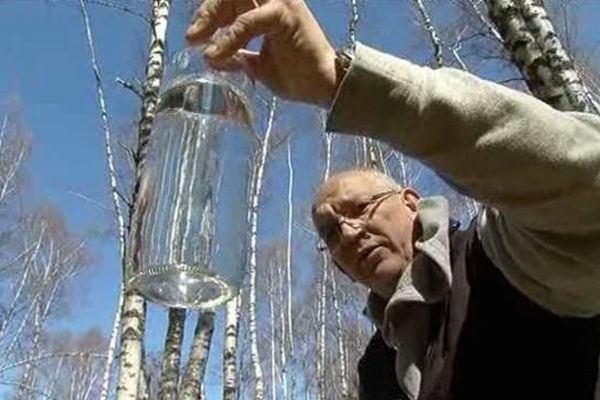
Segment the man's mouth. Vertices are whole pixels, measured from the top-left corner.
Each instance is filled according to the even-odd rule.
[[[375,251],[381,246],[377,244],[366,246],[358,251],[361,263],[363,263],[367,261],[373,253]]]

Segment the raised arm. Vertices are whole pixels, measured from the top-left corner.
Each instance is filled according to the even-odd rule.
[[[353,62],[336,95],[328,122],[329,130],[368,135],[385,141],[408,154],[420,159],[461,190],[483,202],[500,210],[513,220],[529,228],[559,232],[588,232],[600,229],[600,118],[594,115],[560,112],[532,97],[454,69],[432,69],[418,66],[359,44]]]
[[[357,44],[355,58],[345,76],[336,67],[335,52],[303,0],[204,0],[186,34],[191,44],[206,42],[205,57],[217,68],[241,68],[270,87],[276,94],[285,98],[331,107],[329,126],[331,130],[367,135],[384,140],[403,151],[420,159],[460,189],[500,211],[508,218],[524,227],[542,231],[583,233],[600,230],[600,192],[599,188],[600,154],[600,118],[592,115],[559,112],[532,97],[452,69],[431,70]],[[257,54],[243,49],[256,36],[263,36],[263,46]],[[220,35],[212,36],[220,28],[227,28]]]

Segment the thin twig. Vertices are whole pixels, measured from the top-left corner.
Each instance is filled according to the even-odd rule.
[[[95,353],[79,352],[67,352],[65,353],[59,353],[45,354],[21,360],[17,362],[4,366],[0,370],[0,374],[4,373],[9,370],[13,369],[26,364],[33,363],[44,360],[52,358],[63,357],[82,357],[99,358],[103,358],[107,357],[106,354]]]
[[[97,200],[91,198],[79,192],[71,191],[71,190],[67,192],[68,194],[74,196],[87,202],[91,204],[104,211],[112,211],[109,206],[108,206]]]
[[[136,11],[129,7],[114,3],[108,0],[102,0],[104,1],[96,0],[84,0],[88,3],[108,8],[112,8],[117,10],[137,17],[143,20],[146,24],[150,25],[151,22],[149,18],[145,15]]]
[[[41,395],[49,399],[56,399],[56,397],[53,397],[45,392],[34,387],[20,383],[21,382],[5,381],[0,381],[0,385],[16,387],[20,389],[24,389],[27,391]]]
[[[487,19],[483,13],[479,10],[478,5],[479,1],[477,4],[472,0],[467,0],[470,5],[471,5],[473,10],[480,21],[488,30],[492,35],[500,44],[504,44],[504,40],[498,31],[491,22]]]
[[[118,84],[134,93],[139,99],[143,99],[143,92],[140,86],[136,85],[135,86],[132,82],[126,81],[119,77],[117,77],[115,81]]]

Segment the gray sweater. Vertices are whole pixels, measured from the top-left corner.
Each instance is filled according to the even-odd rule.
[[[444,68],[435,70],[413,64],[358,44],[353,62],[337,93],[328,120],[328,130],[371,136],[388,143],[402,152],[420,159],[455,186],[486,205],[478,219],[478,231],[486,254],[513,285],[537,304],[559,315],[590,316],[600,312],[600,117],[588,114],[559,112],[533,97],[478,78],[462,71]]]

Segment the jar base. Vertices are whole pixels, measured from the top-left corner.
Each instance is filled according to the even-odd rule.
[[[218,276],[214,272],[202,267],[190,267],[183,265],[178,265],[177,267],[161,268],[164,272],[156,272],[152,274],[134,277],[130,282],[147,300],[169,307],[176,308],[197,309],[210,311],[234,297],[237,292],[236,288]]]

